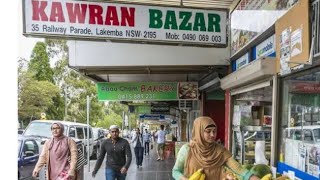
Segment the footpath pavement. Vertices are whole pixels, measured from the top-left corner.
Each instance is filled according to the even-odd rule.
[[[156,161],[157,157],[155,149],[151,150],[149,156],[148,155],[144,156],[142,167],[138,168],[137,168],[135,155],[134,154],[133,148],[131,148],[132,156],[132,161],[127,174],[127,180],[173,180],[172,175],[172,169],[174,165],[175,161],[175,160],[172,154],[166,159],[163,161]],[[88,172],[88,170],[87,166],[85,166],[84,173],[84,180],[105,180],[105,162],[102,164],[95,178],[94,178],[90,175],[94,168],[96,160],[91,160],[90,163],[90,172]]]

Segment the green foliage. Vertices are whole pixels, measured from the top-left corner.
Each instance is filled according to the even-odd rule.
[[[50,66],[48,54],[46,50],[47,46],[44,42],[37,42],[32,52],[28,70],[32,73],[34,78],[39,81],[46,81],[53,82],[53,71]]]
[[[45,42],[38,42],[33,49],[30,62],[24,59],[19,59],[18,68],[18,78],[19,110],[18,108],[19,119],[27,121],[40,118],[40,113],[45,112],[47,115],[47,119],[65,119],[85,123],[87,118],[87,102],[86,97],[89,96],[90,100],[90,125],[108,128],[113,124],[115,124],[122,128],[122,117],[123,112],[128,112],[128,106],[117,102],[111,102],[107,105],[104,105],[104,102],[99,102],[97,96],[97,91],[95,83],[79,73],[68,67],[68,48],[66,40],[56,39],[46,39]],[[130,114],[129,121],[131,128],[136,127],[137,114]],[[56,59],[55,67],[52,69],[49,62],[50,59]],[[64,113],[66,108],[67,114]]]
[[[97,122],[96,127],[102,127],[108,129],[112,125],[118,125],[120,128],[122,125],[122,116],[120,116],[120,115],[113,112],[109,114],[102,120]]]
[[[19,107],[18,111],[19,119],[23,120],[36,119],[40,119],[40,115],[43,111],[47,114],[47,118],[50,119],[54,117],[55,115],[49,112],[53,110],[55,105],[54,100],[54,98],[59,98],[59,90],[55,85],[50,82],[46,81],[38,81],[30,78],[26,80],[24,84],[22,85],[23,87],[19,95]]]

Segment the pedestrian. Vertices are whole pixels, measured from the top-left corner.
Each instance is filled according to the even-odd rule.
[[[151,137],[150,131],[149,133],[147,129],[145,129],[145,132],[143,134],[144,148],[144,155],[148,154],[149,156],[149,146],[152,138]]]
[[[143,149],[144,151],[143,143],[144,145],[143,141],[143,137],[141,133],[140,134],[140,129],[138,128],[137,127],[135,135],[134,133],[132,139],[132,146],[133,144],[136,160],[137,168],[142,167],[143,157]]]
[[[202,168],[204,173],[207,178],[205,179],[224,179],[227,174],[225,172],[225,167],[229,169],[239,176],[244,180],[259,180],[259,178],[255,176],[249,171],[243,168],[236,160],[232,158],[232,154],[222,146],[216,143],[215,141],[217,133],[217,127],[214,121],[209,117],[200,117],[194,120],[192,134],[192,138],[190,142],[182,146],[179,152],[174,166],[172,172],[172,176],[177,180],[186,180],[194,173],[198,170]]]
[[[160,130],[158,130],[155,134],[156,139],[157,137],[157,153],[158,157],[157,161],[162,160],[163,162],[164,158],[164,153],[165,137],[166,134],[164,130],[164,125],[160,125]]]
[[[56,122],[51,125],[52,138],[46,141],[43,147],[41,154],[35,167],[33,171],[33,177],[37,177],[39,174],[39,172],[44,165],[46,165],[48,170],[46,172],[46,179],[51,180],[69,180],[80,179],[79,174],[78,176],[76,171],[77,155],[77,147],[75,141],[68,137],[63,134],[64,130],[64,126],[58,122]],[[70,164],[68,160],[68,156],[71,156]]]
[[[98,158],[93,171],[92,173],[92,177],[95,177],[102,163],[106,153],[107,153],[106,159],[106,163],[105,174],[106,180],[125,180],[127,173],[129,167],[132,159],[132,156],[130,146],[127,140],[120,137],[119,136],[119,127],[116,125],[111,125],[110,128],[111,138],[107,139],[104,139],[101,145],[100,151],[100,155]]]

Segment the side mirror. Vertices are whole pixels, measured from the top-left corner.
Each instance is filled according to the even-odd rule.
[[[44,145],[46,141],[47,140],[43,140],[42,142],[41,140],[41,145]]]

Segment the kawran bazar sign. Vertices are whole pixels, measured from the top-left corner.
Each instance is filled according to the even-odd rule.
[[[173,7],[150,6],[131,4],[78,1],[64,0],[65,1],[42,0],[23,0],[24,35],[28,35],[44,37],[49,36],[79,39],[98,40],[140,41],[151,43],[168,43],[204,46],[227,47],[227,41],[226,34],[227,30],[227,17],[228,11],[225,9],[200,9]]]

